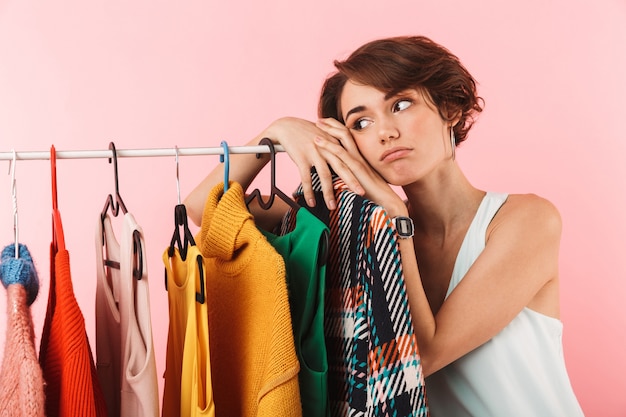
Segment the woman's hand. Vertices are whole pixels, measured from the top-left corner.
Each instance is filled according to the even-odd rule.
[[[309,206],[315,206],[315,197],[312,187],[311,168],[314,167],[320,179],[324,199],[328,208],[332,210],[336,208],[330,166],[345,182],[348,187],[357,194],[363,194],[364,190],[356,176],[345,163],[333,153],[333,147],[330,151],[324,146],[319,147],[316,138],[332,144],[341,149],[339,140],[312,122],[302,119],[290,117],[275,120],[261,135],[270,138],[273,142],[282,145],[299,170],[305,199]]]
[[[340,122],[332,118],[319,120],[316,126],[325,132],[325,136],[316,136],[315,141],[318,151],[330,164],[337,173],[346,183],[350,189],[354,191],[336,167],[341,167],[341,172],[347,172],[354,176],[363,188],[364,193],[359,193],[375,203],[385,208],[391,216],[407,216],[408,211],[404,202],[385,180],[380,176],[362,156],[349,130]]]

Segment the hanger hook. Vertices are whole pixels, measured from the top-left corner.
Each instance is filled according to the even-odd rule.
[[[179,151],[177,146],[175,145],[175,151],[176,171],[176,177],[177,193],[178,203],[180,206],[181,202],[180,184],[179,175]]]
[[[276,188],[276,152],[275,147],[271,139],[264,137],[259,143],[259,145],[267,145],[269,149],[270,156],[271,172],[271,187],[273,193]],[[261,157],[258,153],[257,158]]]
[[[114,216],[118,215],[121,206],[123,212],[126,213],[126,209],[122,200],[119,192],[118,165],[116,148],[114,142],[110,142],[109,148],[112,152],[112,157],[109,158],[109,163],[113,162],[114,168],[114,174],[115,196],[115,202],[111,196],[111,209]]]
[[[50,151],[51,171],[52,198],[52,207],[54,211],[58,209],[57,186],[56,165],[56,150],[54,146],[55,145],[51,145]]]
[[[221,141],[221,145],[223,149],[223,154],[220,155],[220,162],[224,162],[224,193],[228,191],[229,175],[229,150],[228,145],[226,141]]]
[[[110,142],[109,146],[109,150],[113,151],[112,152],[112,157],[109,158],[109,163],[113,162],[114,168],[114,173],[115,191],[117,195],[119,193],[118,172],[117,157],[116,148],[113,142]]]
[[[17,155],[16,151],[12,149],[13,154],[12,159],[9,164],[9,173],[11,176],[11,190],[13,213],[14,232],[15,246],[15,258],[18,259],[19,257],[19,231],[18,216],[17,197],[16,174],[15,175],[16,167]]]

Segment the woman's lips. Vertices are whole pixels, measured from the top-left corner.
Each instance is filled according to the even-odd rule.
[[[404,157],[411,152],[411,149],[402,147],[398,147],[387,150],[380,156],[380,161],[387,162],[391,162]]]

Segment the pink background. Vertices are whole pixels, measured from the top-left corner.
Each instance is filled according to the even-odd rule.
[[[523,2],[409,1],[320,0],[312,2],[273,0],[264,2],[184,1],[66,1],[0,0],[0,151],[47,151],[53,143],[57,150],[107,149],[110,140],[120,149],[218,146],[221,140],[241,146],[276,117],[287,115],[315,118],[318,91],[335,58],[341,58],[365,41],[390,35],[424,34],[452,49],[476,77],[487,106],[467,141],[456,154],[471,181],[480,188],[496,191],[537,193],[553,201],[561,211],[564,225],[561,264],[565,356],[573,385],[587,416],[626,416],[626,357],[626,263],[624,259],[626,228],[626,174],[623,99],[626,95],[626,3],[622,0],[531,0]],[[161,257],[174,229],[173,208],[177,201],[174,157],[156,158],[119,158],[120,190],[126,204],[145,231],[151,284],[152,319],[159,375],[163,372],[168,320]],[[106,159],[58,161],[59,206],[63,217],[76,295],[85,317],[89,337],[94,343],[95,226],[106,197],[113,190],[113,169]],[[47,160],[17,162],[20,241],[30,248],[42,281],[39,297],[32,306],[38,347],[49,285],[50,199],[50,169]],[[183,196],[219,161],[217,156],[181,157],[180,178]],[[0,242],[3,246],[13,240],[8,162],[0,161]],[[279,155],[279,185],[289,193],[297,183],[297,172],[285,155]],[[6,292],[0,290],[0,335],[5,333]]]

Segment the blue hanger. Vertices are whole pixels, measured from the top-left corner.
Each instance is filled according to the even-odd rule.
[[[220,155],[220,162],[224,163],[225,164],[224,169],[224,193],[228,191],[229,175],[229,150],[228,145],[226,141],[221,141],[221,145],[223,149],[223,154]]]

